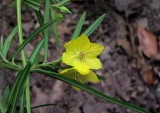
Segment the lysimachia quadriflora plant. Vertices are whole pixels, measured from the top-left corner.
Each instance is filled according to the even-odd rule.
[[[92,82],[96,83],[105,78],[97,75],[92,71],[102,68],[102,62],[96,57],[100,55],[104,48],[102,45],[95,43],[90,42],[89,37],[99,25],[103,21],[105,14],[102,15],[93,22],[88,28],[83,31],[82,30],[83,25],[85,21],[86,13],[83,13],[79,20],[71,37],[69,42],[64,45],[66,51],[54,61],[49,61],[48,56],[48,46],[49,38],[53,31],[55,41],[59,49],[61,49],[61,45],[59,39],[57,25],[63,18],[63,15],[67,13],[72,13],[67,7],[71,0],[14,0],[10,6],[14,6],[17,11],[17,25],[5,40],[2,34],[0,44],[0,67],[6,68],[17,71],[17,75],[11,86],[6,87],[4,92],[0,99],[0,113],[25,113],[25,107],[27,113],[31,113],[32,109],[42,106],[47,106],[48,104],[45,105],[31,106],[30,98],[30,77],[32,77],[32,73],[40,73],[55,79],[57,79],[72,85],[76,88],[81,89],[90,93],[100,98],[105,100],[127,108],[135,111],[139,113],[151,113],[144,109],[134,105],[106,95],[103,93],[93,88],[85,83]],[[36,16],[39,23],[39,27],[24,40],[23,38],[22,21],[22,17],[21,8],[23,5],[26,9],[26,12],[30,8],[32,8]],[[33,50],[31,54],[27,59],[26,52],[25,48],[27,44],[31,42],[40,32],[42,35],[42,39],[38,43]],[[18,34],[19,43],[17,48],[11,58],[8,58],[8,52],[10,49],[10,45],[16,33]],[[65,63],[67,65],[66,67],[60,66],[61,62]],[[43,9],[39,6],[44,5],[44,13],[45,14],[41,13]],[[44,50],[44,54],[42,54],[41,50]],[[19,111],[17,111],[16,107],[19,107]]]

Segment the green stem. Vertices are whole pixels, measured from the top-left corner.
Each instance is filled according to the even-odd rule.
[[[21,0],[17,0],[17,16],[18,30],[19,42],[20,46],[23,42],[22,25],[22,23],[21,19],[22,21],[21,16]],[[30,96],[30,93],[29,84],[30,86],[29,81],[29,77],[26,82],[26,101],[27,113],[31,113]],[[23,66],[25,66],[27,62],[26,61],[26,57],[25,52],[23,49],[21,53],[22,58]],[[22,103],[23,101],[23,99],[21,99]],[[21,97],[23,98],[23,96]]]
[[[34,67],[33,65],[31,70],[35,70],[35,69],[43,67],[48,67],[46,66],[51,67],[49,66],[54,65],[60,62],[61,62],[62,58],[61,55],[59,58],[54,61],[44,63],[35,65]]]
[[[60,57],[54,61],[50,62],[48,62],[41,64],[37,65],[36,68],[41,67],[49,66],[50,65],[55,64],[61,61],[62,59],[62,57]]]
[[[20,46],[23,42],[23,38],[22,29],[21,14],[21,0],[17,0],[17,16],[18,30],[19,42]],[[26,58],[24,50],[23,49],[21,53],[22,57],[22,61],[24,66],[26,65]]]
[[[2,59],[6,62],[7,62],[7,60],[2,53],[1,51],[0,54],[0,55]]]

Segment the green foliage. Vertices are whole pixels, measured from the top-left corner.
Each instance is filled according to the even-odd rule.
[[[3,40],[3,35],[1,36],[0,49],[0,54],[1,58],[6,59],[7,54],[12,40],[15,35],[17,32],[17,27],[15,27],[9,35],[3,43],[4,38]]]
[[[57,21],[58,21],[58,19],[54,19],[56,20],[53,20],[47,23],[42,26],[41,26],[29,36],[28,37],[17,49],[12,58],[13,63],[14,61],[17,56],[21,51],[21,50],[25,48],[25,47],[29,42],[35,38],[36,38],[36,36],[46,28],[52,24],[53,23]]]
[[[20,69],[19,65],[14,64],[8,61],[2,60],[0,62],[0,67],[4,67],[15,70],[20,70],[21,68]]]
[[[12,40],[16,33],[17,33],[18,27],[17,28],[16,26],[7,38],[4,43],[3,47],[3,51],[2,51],[5,58],[6,58],[7,54],[8,51]]]
[[[30,7],[38,11],[40,9],[40,5],[42,1],[43,0],[22,0],[22,2],[26,7],[28,9]],[[15,8],[17,7],[17,2],[16,1],[12,1],[9,6]]]
[[[86,34],[88,37],[92,32],[93,34],[93,32],[100,24],[103,20],[106,14],[104,14],[101,16],[90,25],[82,34]]]
[[[44,44],[45,58],[45,62],[47,60],[48,54],[48,48],[49,34],[49,30],[47,27],[44,31]],[[49,17],[50,9],[49,11],[50,5],[50,0],[46,0],[45,4],[45,8],[44,19],[44,24],[48,22],[49,22]]]
[[[60,47],[60,43],[59,39],[58,34],[57,22],[56,22],[54,23],[53,24],[53,32],[56,43],[58,47],[59,49]],[[51,7],[51,18],[54,19],[55,19],[57,15],[54,9]],[[62,18],[63,18],[63,17],[62,16]]]
[[[0,113],[5,113],[6,112],[5,107],[6,107],[9,95],[9,87],[7,86],[4,91],[2,95],[2,97],[0,97]]]
[[[19,71],[18,75],[17,76],[12,88],[10,94],[7,104],[7,107],[8,109],[11,104],[10,110],[9,108],[10,113],[15,113],[16,107],[18,101],[20,96],[21,96],[26,84],[25,84],[27,79],[30,75],[31,63],[28,63],[23,70]]]
[[[42,48],[42,44],[43,46],[44,40],[42,38],[41,41],[37,44],[36,49],[35,48],[31,55],[29,59],[30,63],[31,61],[34,65],[36,62],[36,64],[40,63],[39,62],[37,62],[41,60],[37,58],[40,58],[37,56],[40,56],[40,51]],[[33,63],[33,62],[34,62],[34,63]]]
[[[15,80],[10,90],[9,86],[8,88],[7,86],[3,94],[3,95],[0,100],[0,109],[2,113],[6,113],[7,112],[11,113],[15,113],[16,108],[17,104],[18,101],[20,96],[21,96],[22,90],[24,90],[25,86],[25,83],[29,75],[31,67],[31,63],[28,63],[24,69],[20,71],[19,72],[17,75]]]
[[[56,6],[59,7],[67,5],[70,3],[70,0],[57,0],[57,2]],[[54,1],[55,0],[53,0],[53,1]]]
[[[39,69],[35,69],[34,72],[36,72],[44,74],[59,80],[63,81],[67,83],[75,86],[88,92],[100,98],[105,100],[116,104],[121,106],[126,107],[138,113],[151,113],[143,109],[132,104],[130,104],[126,102],[124,102],[118,99],[113,98],[104,94],[99,91],[94,89],[87,85],[85,85],[72,79],[70,79],[64,76],[57,73],[53,72],[53,70]]]
[[[84,23],[86,15],[86,12],[84,12],[79,21],[74,31],[74,33],[73,33],[71,38],[72,40],[76,38],[80,35],[82,27]]]
[[[63,6],[59,7],[60,11],[64,13],[71,13],[71,11],[67,8],[68,7]]]
[[[24,3],[30,7],[31,7],[36,10],[39,11],[40,5],[40,1],[30,0],[24,0]]]

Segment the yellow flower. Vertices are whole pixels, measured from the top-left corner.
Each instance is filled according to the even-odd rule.
[[[101,45],[96,43],[91,43],[87,36],[85,35],[83,35],[79,37],[78,38],[71,41],[65,44],[64,47],[66,48],[66,52],[62,54],[64,55],[62,57],[62,62],[66,64],[74,67],[77,71],[83,75],[85,75],[89,73],[90,71],[90,69],[98,69],[102,68],[102,65],[100,61],[97,57],[102,52],[104,48],[105,47]]]
[[[91,70],[88,74],[84,75],[83,75],[77,71],[77,70],[73,68],[68,68],[70,69],[65,69],[60,72],[60,74],[61,74],[71,79],[73,79],[80,82],[84,84],[88,82],[92,82],[95,83],[99,82],[99,80],[95,73]]]

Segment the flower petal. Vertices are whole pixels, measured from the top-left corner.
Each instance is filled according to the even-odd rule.
[[[69,69],[65,69],[60,72],[60,74],[61,74],[67,77],[75,80],[76,76],[78,72],[76,72],[76,70],[72,68],[67,68]]]
[[[94,58],[101,54],[101,53],[104,49],[104,46],[101,45],[96,43],[91,43],[90,46],[90,48],[85,51],[86,57],[90,58]]]
[[[60,72],[60,74],[61,74],[67,77],[78,81],[82,83],[85,83],[85,79],[84,79],[82,74],[79,73],[76,69],[72,68],[67,68],[69,69],[65,69]],[[85,74],[85,76],[86,76],[86,75]]]
[[[85,58],[84,63],[85,61],[85,63],[89,68],[90,69],[98,69],[102,68],[102,65],[99,59],[97,58],[91,59]]]
[[[65,69],[61,71],[60,70],[60,74],[64,75],[65,74],[69,75],[67,74],[73,74],[75,69],[71,68],[66,68],[68,69]]]
[[[64,54],[63,52],[62,58],[62,62],[68,65],[73,66],[74,66],[75,63],[77,59],[77,56],[73,54],[68,54],[65,52]]]
[[[74,67],[80,74],[85,75],[89,73],[90,72],[89,68],[84,62],[79,59],[80,60],[76,60],[78,61],[74,64]]]
[[[79,67],[76,66],[75,68],[80,74],[85,75],[89,73],[91,71],[87,68],[83,68]]]
[[[73,68],[67,68],[69,69],[65,69],[60,72],[60,74],[61,74],[67,77],[78,81],[84,84],[84,83],[89,82],[95,82],[93,83],[99,82],[99,80],[95,73],[91,70],[88,74],[84,75],[83,75],[78,72],[76,72],[78,71]]]
[[[86,35],[82,35],[76,39],[73,40],[65,44],[64,47],[66,48],[66,52],[69,53],[75,53],[80,52],[86,50],[90,47],[90,42],[87,36]]]
[[[99,80],[95,73],[92,71],[90,71],[90,73],[84,76],[83,76],[86,82],[92,82],[96,83],[100,81]]]
[[[92,71],[91,70],[88,74],[84,75],[80,74],[76,69],[72,68],[67,68],[69,69],[65,69],[60,72],[60,74],[61,74],[71,79],[73,79],[82,83],[83,84],[85,84],[87,82],[91,82],[95,83],[99,82],[98,78],[94,72]],[[80,90],[78,87],[72,86],[75,90]]]

